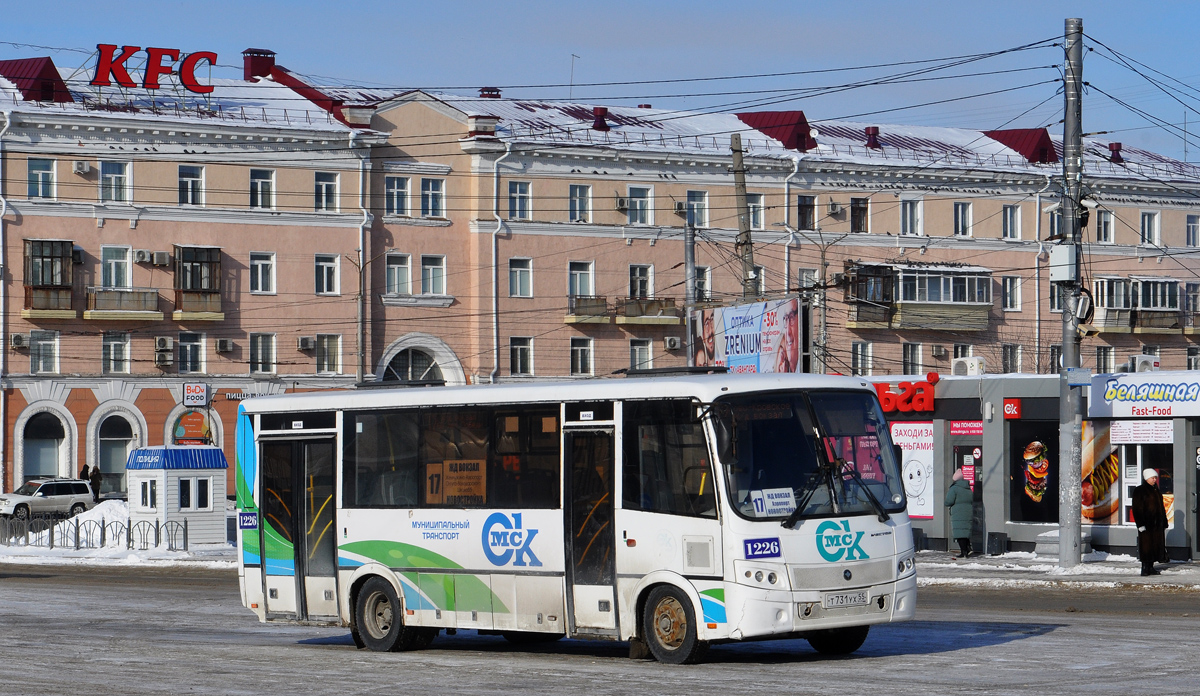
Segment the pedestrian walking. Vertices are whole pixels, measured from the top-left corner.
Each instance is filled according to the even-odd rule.
[[[1162,494],[1158,488],[1158,475],[1156,469],[1144,469],[1143,474],[1144,483],[1134,488],[1132,495],[1132,515],[1138,531],[1138,551],[1142,566],[1141,575],[1145,576],[1161,574],[1154,567],[1155,562],[1166,557],[1165,532],[1168,524]]]
[[[963,478],[962,468],[955,470],[952,483],[946,493],[945,504],[950,510],[951,526],[951,535],[959,545],[959,556],[951,556],[954,560],[967,557],[971,552],[971,540],[973,509],[973,493],[969,485]]]
[[[94,502],[98,503],[102,478],[102,474],[98,465],[92,467],[89,479],[93,494]]]

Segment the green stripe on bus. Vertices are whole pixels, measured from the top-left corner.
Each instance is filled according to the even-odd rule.
[[[440,610],[475,611],[499,613],[508,613],[509,609],[504,604],[479,577],[473,575],[420,573],[419,580],[416,573],[402,573]],[[464,569],[461,565],[441,555],[417,546],[394,541],[368,540],[340,545],[340,550],[372,559],[390,568],[431,568]]]

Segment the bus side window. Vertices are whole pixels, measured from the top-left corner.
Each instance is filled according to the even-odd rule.
[[[346,421],[348,430],[344,460],[343,493],[344,504],[351,507],[416,507],[420,502],[421,483],[417,458],[418,428],[416,411],[393,412],[348,414]]]
[[[689,401],[639,402],[627,401],[624,407],[624,433],[623,508],[693,516],[716,517],[713,475],[709,463],[703,430],[693,417],[694,409]]]

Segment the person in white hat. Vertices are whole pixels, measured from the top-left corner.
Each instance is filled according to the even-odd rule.
[[[1143,472],[1144,482],[1132,491],[1132,515],[1138,531],[1138,551],[1142,566],[1141,576],[1159,575],[1153,564],[1165,555],[1165,531],[1168,524],[1162,495],[1158,488],[1158,474],[1156,470],[1147,468]]]

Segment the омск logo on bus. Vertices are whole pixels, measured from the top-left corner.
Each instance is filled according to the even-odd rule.
[[[543,566],[530,547],[539,530],[535,529],[522,529],[522,513],[514,513],[510,516],[497,511],[488,517],[482,529],[482,543],[484,554],[491,563],[498,566],[506,565],[511,561],[514,566]]]
[[[823,558],[830,562],[836,562],[842,560],[863,560],[869,558],[860,545],[865,532],[851,532],[849,519],[839,522],[827,520],[818,526],[815,539],[818,551]]]

